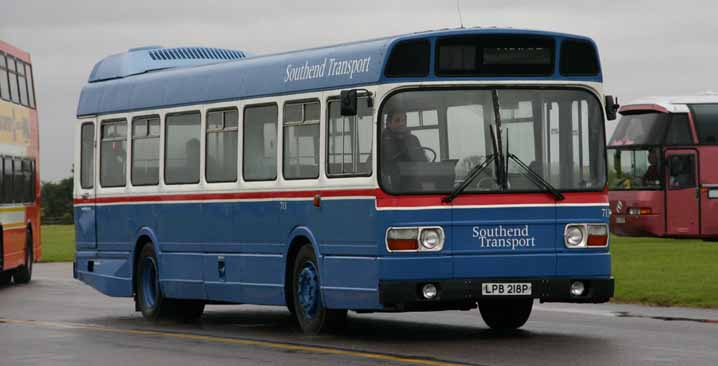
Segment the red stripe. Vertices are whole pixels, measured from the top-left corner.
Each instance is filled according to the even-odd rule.
[[[545,193],[489,194],[465,194],[458,197],[450,204],[443,203],[442,199],[447,195],[406,195],[396,196],[388,194],[379,189],[349,189],[345,190],[319,190],[297,191],[259,192],[182,194],[109,197],[101,197],[94,199],[74,199],[74,205],[87,204],[150,202],[193,201],[214,200],[268,199],[275,198],[312,198],[317,194],[323,197],[375,197],[379,208],[403,207],[446,206],[495,205],[528,204],[552,204],[557,202],[552,195]],[[576,204],[589,203],[603,204],[608,203],[607,190],[602,192],[570,192],[564,193],[565,199],[557,203],[566,204]]]

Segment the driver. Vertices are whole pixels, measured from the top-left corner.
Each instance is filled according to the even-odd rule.
[[[405,112],[388,112],[386,119],[386,127],[382,133],[382,147],[383,163],[388,164],[399,161],[424,162],[428,161],[417,136],[416,138],[407,127],[407,117]]]

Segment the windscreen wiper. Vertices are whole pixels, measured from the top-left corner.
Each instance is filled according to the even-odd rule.
[[[467,175],[464,181],[458,186],[447,196],[442,199],[442,202],[446,203],[450,203],[452,201],[468,187],[474,179],[486,169],[496,158],[497,154],[490,154],[484,162],[474,167]]]
[[[514,161],[518,166],[524,170],[523,175],[529,179],[533,183],[538,186],[545,189],[553,195],[557,201],[564,200],[565,198],[563,194],[542,177],[538,174],[532,170],[515,155],[507,152],[507,160],[510,159]]]

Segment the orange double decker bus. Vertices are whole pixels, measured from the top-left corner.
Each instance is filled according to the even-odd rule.
[[[8,285],[13,279],[15,283],[27,283],[31,280],[33,262],[41,257],[40,234],[39,142],[38,123],[32,64],[30,54],[0,40],[0,233],[0,285]]]

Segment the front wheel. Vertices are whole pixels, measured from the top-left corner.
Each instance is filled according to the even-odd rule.
[[[13,276],[16,284],[26,284],[31,281],[33,266],[34,258],[33,251],[33,247],[32,232],[28,230],[26,237],[25,264],[16,270]]]
[[[292,290],[295,315],[303,332],[309,334],[317,334],[325,332],[337,331],[345,326],[347,317],[347,309],[327,309],[324,305],[321,297],[320,280],[318,267],[316,257],[311,246],[305,245],[299,251],[295,260],[292,281]]]
[[[525,324],[531,314],[533,303],[533,299],[518,299],[516,300],[490,300],[479,302],[479,310],[484,321],[491,329],[498,330],[511,330],[520,328]]]

